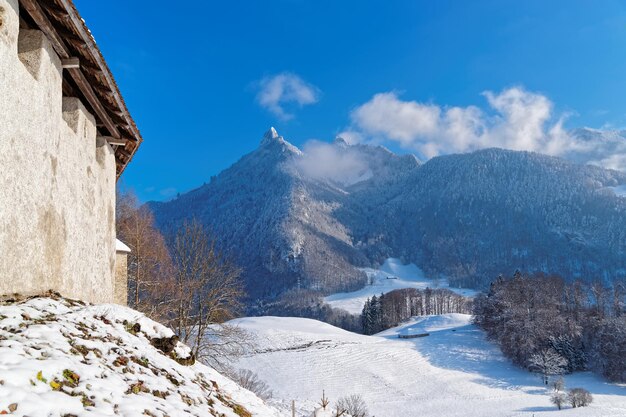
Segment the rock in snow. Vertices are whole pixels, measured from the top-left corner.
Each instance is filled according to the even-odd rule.
[[[178,342],[172,355],[168,356],[152,345],[154,339],[172,337],[174,332],[131,309],[116,305],[90,305],[57,297],[46,298],[42,297],[19,302],[0,303],[0,414],[7,414],[32,417],[45,416],[156,416],[160,417],[205,416],[278,416],[277,412],[253,394],[212,369],[199,363],[189,366],[182,365],[190,356],[190,348]]]

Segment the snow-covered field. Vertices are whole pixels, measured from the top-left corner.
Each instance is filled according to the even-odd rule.
[[[274,391],[274,405],[287,411],[293,399],[302,416],[309,415],[324,391],[332,403],[343,395],[361,394],[368,404],[372,414],[379,417],[442,416],[486,417],[491,416],[626,416],[626,386],[610,384],[589,373],[579,373],[565,377],[567,388],[580,387],[588,389],[594,395],[594,402],[587,408],[558,410],[549,402],[549,393],[538,377],[514,366],[504,358],[498,348],[486,340],[483,333],[470,323],[470,315],[447,314],[416,319],[375,336],[357,335],[314,320],[297,318],[262,317],[238,319],[233,322],[255,335],[258,345],[255,350],[239,360],[236,366],[256,372]],[[398,339],[398,334],[430,332],[430,336],[416,339]]]
[[[198,363],[187,366],[153,346],[154,338],[171,338],[172,331],[131,309],[115,305],[85,305],[64,299],[36,298],[25,302],[0,305],[0,414],[35,417],[133,416],[171,417],[194,416],[257,416],[278,417],[278,413],[253,394],[208,367]],[[188,358],[190,349],[181,343],[175,343],[176,358]]]
[[[363,288],[353,292],[332,294],[324,299],[326,303],[335,308],[343,309],[353,314],[360,314],[367,299],[375,295],[377,296],[397,289],[410,288],[423,289],[428,288],[446,288],[457,293],[465,296],[472,297],[477,293],[474,290],[449,287],[447,280],[443,279],[435,280],[427,278],[421,269],[413,264],[403,265],[399,259],[389,257],[379,269],[365,268],[363,270],[368,276],[370,284]]]

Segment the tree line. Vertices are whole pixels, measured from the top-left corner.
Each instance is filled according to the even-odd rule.
[[[423,290],[410,288],[396,290],[367,299],[360,317],[363,334],[370,335],[398,325],[402,322],[414,316],[435,315],[450,313],[457,313],[470,314],[472,310],[471,300],[446,289],[433,289],[427,288]]]
[[[519,366],[542,374],[547,384],[549,376],[583,370],[591,370],[599,373],[611,381],[626,381],[626,313],[625,309],[626,285],[625,280],[615,280],[610,287],[599,282],[587,283],[580,281],[568,283],[558,276],[547,276],[541,273],[525,276],[518,271],[510,278],[500,277],[490,285],[489,293],[478,296],[474,303],[474,319],[476,324],[486,331],[487,335],[498,343],[503,353]]]

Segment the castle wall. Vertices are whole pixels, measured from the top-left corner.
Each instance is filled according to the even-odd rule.
[[[96,128],[94,118],[76,98],[62,97],[62,70],[60,60],[42,32],[34,30],[19,30],[18,0],[0,0],[0,294],[36,294],[52,289],[66,296],[96,303],[112,302],[114,298],[115,256],[115,157],[107,142],[96,143]]]

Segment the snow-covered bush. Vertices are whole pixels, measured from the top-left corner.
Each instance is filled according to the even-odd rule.
[[[581,388],[572,388],[569,392],[567,397],[569,401],[573,408],[582,407],[588,406],[593,400],[591,393],[585,389]]]
[[[341,410],[353,417],[369,417],[369,412],[367,406],[362,396],[358,394],[352,394],[354,395],[347,396],[340,398],[337,402],[336,409]]]
[[[563,377],[562,376],[560,377],[554,381],[552,385],[555,392],[559,392],[564,390],[563,389],[565,388],[565,381]]]
[[[554,393],[553,393],[550,399],[553,404],[560,410],[561,410],[563,406],[567,401],[567,397],[564,393],[560,392],[556,392]]]
[[[542,377],[544,384],[548,385],[549,377],[553,375],[559,375],[565,372],[568,361],[552,349],[544,349],[530,357],[528,368],[533,371],[539,373]]]
[[[273,394],[269,386],[263,381],[259,379],[258,375],[250,370],[245,369],[241,369],[236,371],[227,373],[227,375],[242,387],[254,393],[259,397],[265,400],[272,398]]]

